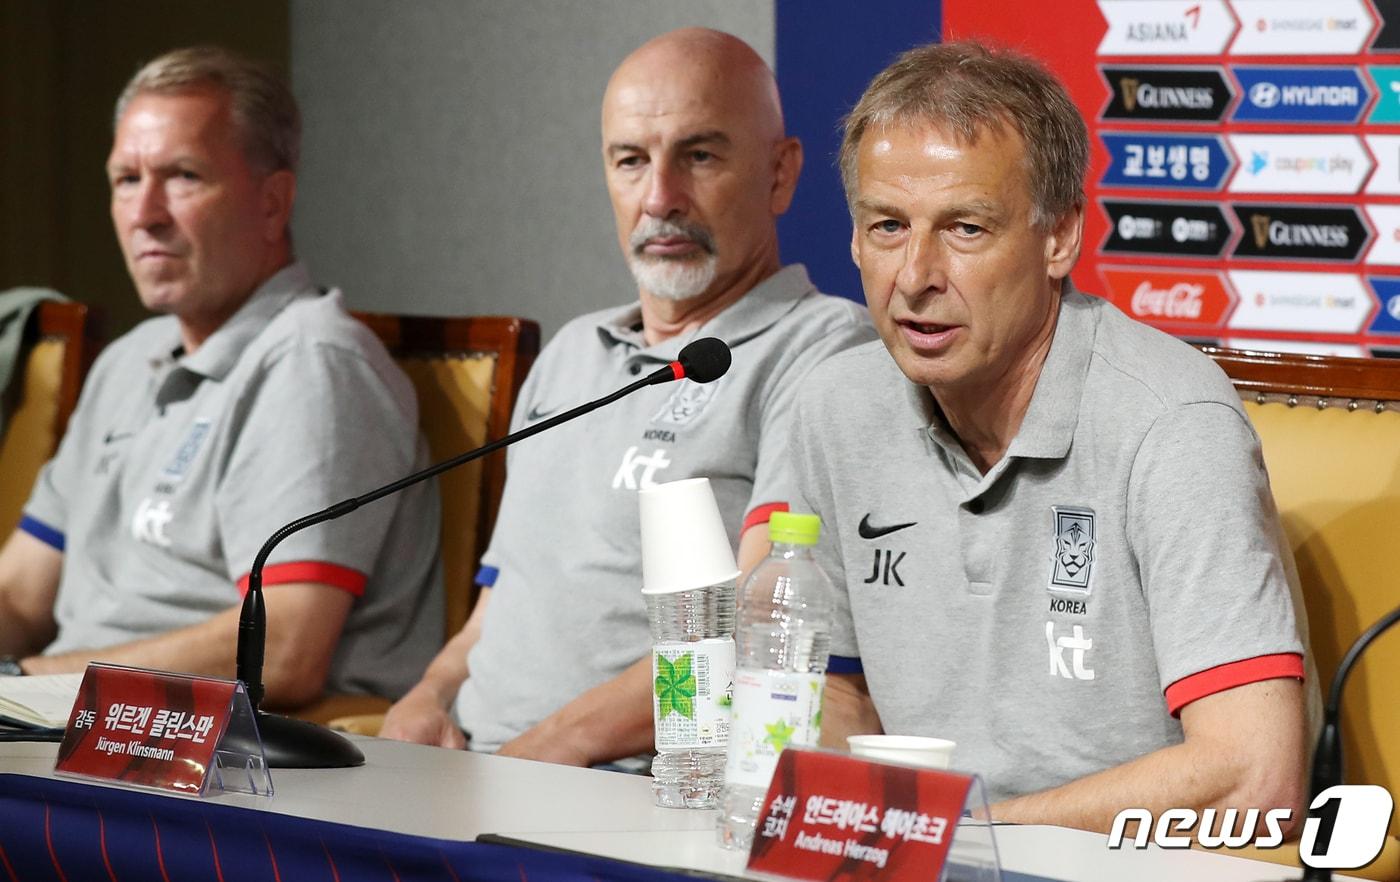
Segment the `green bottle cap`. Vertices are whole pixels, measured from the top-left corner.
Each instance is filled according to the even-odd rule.
[[[806,546],[815,545],[819,539],[821,528],[821,519],[816,514],[799,514],[787,512],[775,512],[770,516],[769,525],[770,542]]]

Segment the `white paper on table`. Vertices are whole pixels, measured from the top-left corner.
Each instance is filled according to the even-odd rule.
[[[70,674],[0,677],[0,721],[13,721],[32,726],[62,728],[66,726],[84,675],[80,672]]]

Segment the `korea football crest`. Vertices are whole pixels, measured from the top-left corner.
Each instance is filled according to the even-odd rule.
[[[698,384],[686,378],[676,389],[664,405],[652,418],[651,423],[681,426],[688,424],[697,418],[716,395],[721,384],[717,381],[706,384]]]
[[[1091,592],[1091,579],[1096,548],[1095,527],[1095,515],[1092,510],[1076,507],[1054,506],[1054,534],[1053,567],[1048,590],[1070,592],[1087,595]]]

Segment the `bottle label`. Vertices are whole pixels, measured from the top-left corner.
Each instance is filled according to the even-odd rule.
[[[667,750],[727,747],[729,733],[735,664],[735,643],[731,637],[689,642],[660,642],[653,646],[653,713],[656,750]]]
[[[787,747],[816,746],[820,736],[822,699],[825,674],[741,669],[735,673],[733,711],[726,771],[726,783],[766,788],[771,780],[780,753]]]

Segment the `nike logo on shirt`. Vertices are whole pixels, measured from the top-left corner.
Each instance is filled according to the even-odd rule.
[[[911,522],[879,527],[871,525],[869,521],[871,515],[867,513],[862,519],[858,526],[858,535],[864,539],[876,539],[915,525],[918,522]]]
[[[556,412],[559,408],[557,406],[548,410],[541,410],[538,405],[534,405],[527,413],[527,421],[532,422],[542,419]]]

